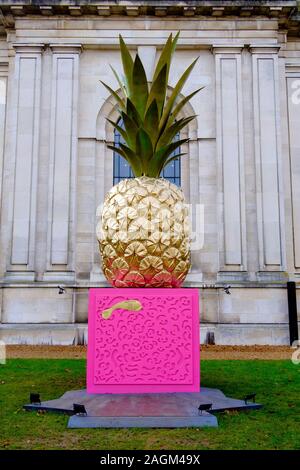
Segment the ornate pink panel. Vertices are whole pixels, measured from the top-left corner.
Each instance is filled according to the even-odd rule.
[[[139,289],[98,288],[89,290],[88,353],[87,388],[89,393],[144,393],[167,392],[199,392],[200,388],[199,327],[199,309],[198,290],[185,288],[171,289]]]

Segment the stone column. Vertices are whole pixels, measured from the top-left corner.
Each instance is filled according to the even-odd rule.
[[[241,53],[244,45],[216,45],[212,47],[215,55],[216,87],[216,128],[218,175],[218,186],[219,190],[218,197],[219,241],[219,279],[241,279],[242,275],[247,269],[247,264],[245,210],[245,194],[243,116],[242,81]]]
[[[265,46],[254,45],[249,48],[252,54],[254,130],[255,144],[256,179],[259,261],[259,276],[268,279],[270,275],[269,271],[283,271],[285,266],[284,237],[283,222],[284,224],[283,209],[282,175],[281,162],[281,143],[278,80],[278,54],[279,46],[273,45]]]
[[[9,165],[13,171],[10,173],[12,193],[7,214],[7,228],[10,232],[7,243],[7,251],[8,257],[6,277],[12,280],[34,280],[36,217],[37,185],[38,152],[39,146],[40,111],[41,77],[41,56],[44,45],[38,44],[14,44],[15,53],[14,76],[12,82],[12,98],[10,123],[9,127],[10,139],[10,157]],[[11,195],[5,194],[6,199]]]
[[[292,214],[292,230],[293,234],[292,238],[293,252],[293,268],[298,275],[300,274],[300,60],[296,59],[287,63],[286,68],[287,105],[288,115],[288,148],[290,159],[291,196]]]
[[[50,132],[50,158],[49,175],[47,253],[47,271],[44,275],[44,280],[73,280],[75,267],[75,215],[77,150],[78,144],[77,117],[79,62],[80,45],[49,45],[53,52],[52,63],[52,80],[51,103]]]
[[[8,61],[0,61],[0,208],[1,206],[2,190],[3,168],[4,155],[5,133],[6,111],[7,84],[8,68]]]
[[[2,190],[4,175],[3,171],[4,165],[4,161],[5,133],[6,111],[7,88],[8,70],[8,59],[6,62],[3,58],[0,64],[0,208],[2,208]],[[6,266],[6,259],[2,259],[2,263],[0,260],[0,278],[2,278],[5,272]],[[0,258],[4,258],[4,253],[2,253],[1,232],[0,234]],[[3,216],[3,213],[1,217],[1,209],[0,212],[0,233],[1,231],[1,227],[3,227],[1,220]],[[2,289],[0,289],[0,302],[2,302],[2,293]],[[1,321],[1,313],[2,303],[0,305],[0,323]]]

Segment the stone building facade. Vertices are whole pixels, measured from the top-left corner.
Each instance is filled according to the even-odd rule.
[[[206,342],[207,334],[213,332],[217,344],[287,344],[289,340],[286,281],[296,281],[298,298],[300,304],[300,16],[298,0],[280,1],[134,1],[45,1],[10,1],[0,0],[0,340],[10,343],[74,344],[86,342],[88,287],[107,286],[101,270],[95,230],[97,221],[96,210],[113,181],[113,154],[105,145],[114,140],[113,130],[106,122],[105,117],[116,118],[116,111],[106,90],[98,82],[103,80],[118,88],[108,64],[120,70],[117,34],[121,33],[133,52],[138,51],[150,77],[158,53],[170,32],[182,31],[170,76],[172,86],[195,57],[200,56],[183,95],[204,84],[204,90],[194,97],[185,112],[198,114],[185,133],[190,139],[187,150],[189,155],[181,164],[181,183],[188,201],[194,206],[201,203],[204,208],[204,245],[192,253],[192,268],[185,285],[199,288],[201,299],[201,340]],[[64,294],[59,294],[58,285],[64,287]],[[229,295],[224,288],[230,284]]]

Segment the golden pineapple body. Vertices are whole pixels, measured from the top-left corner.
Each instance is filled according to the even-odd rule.
[[[188,216],[188,210],[184,203],[183,191],[175,185],[162,178],[143,177],[123,180],[109,191],[105,199],[102,214],[101,222],[97,229],[97,233],[103,265],[103,271],[109,283],[116,287],[180,287],[190,269],[190,240]]]

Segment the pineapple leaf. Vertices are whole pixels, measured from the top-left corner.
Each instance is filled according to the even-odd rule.
[[[107,147],[117,153],[126,160],[132,169],[134,174],[136,177],[141,176],[142,176],[141,165],[134,152],[133,152],[127,147],[122,144],[121,143],[119,148],[113,145],[107,145]]]
[[[148,84],[146,74],[142,63],[140,59],[138,53],[135,58],[133,69],[132,84],[132,93],[131,97],[132,101],[136,108],[141,118],[144,118],[145,110],[148,98],[149,91],[148,90]]]
[[[135,176],[142,176],[143,172],[142,171],[142,166],[140,158],[138,156],[133,150],[121,143],[120,142],[120,147],[126,156],[126,159],[130,165],[132,169]]]
[[[126,91],[126,89],[120,78],[118,74],[112,65],[110,65],[110,67],[118,83],[120,88],[122,91],[124,98],[128,97],[127,96]]]
[[[153,99],[153,100],[148,109],[145,116],[144,121],[144,127],[146,132],[147,132],[151,139],[152,144],[153,148],[157,140],[158,135],[159,117],[158,108],[156,99]]]
[[[177,133],[178,133],[191,121],[197,116],[193,115],[185,118],[183,118],[175,122],[170,126],[166,128],[159,138],[156,147],[157,150],[171,142]]]
[[[204,88],[205,87],[200,87],[200,88],[191,93],[185,97],[176,105],[171,114],[168,122],[169,124],[173,122],[176,117],[181,110],[188,102],[191,98]]]
[[[121,112],[121,114],[124,124],[126,133],[126,137],[124,137],[124,139],[128,146],[129,147],[134,151],[136,148],[136,135],[139,129],[134,120],[129,117],[127,113]]]
[[[178,148],[190,139],[182,139],[174,142],[174,138],[195,116],[184,117],[176,121],[177,116],[188,101],[202,89],[201,87],[182,99],[179,96],[197,61],[192,62],[179,79],[168,99],[167,90],[171,61],[178,41],[179,33],[174,36],[170,34],[157,62],[151,85],[148,84],[145,70],[138,54],[133,59],[121,35],[119,37],[124,76],[119,75],[113,67],[111,68],[120,88],[120,95],[108,85],[102,82],[118,104],[118,110],[123,121],[124,127],[108,119],[110,123],[120,134],[126,144],[121,143],[116,147],[109,144],[110,148],[126,159],[136,177],[143,175],[158,178],[163,168],[174,160],[180,158],[184,153],[173,154]]]
[[[170,158],[165,162],[164,163],[162,168],[161,171],[172,161],[177,159],[181,157],[182,156],[187,155],[187,153],[185,152],[181,153],[180,153]]]
[[[185,71],[180,78],[177,83],[172,92],[170,97],[167,102],[161,119],[160,122],[160,130],[163,130],[166,125],[167,122],[172,110],[174,104],[177,97],[181,91],[188,78],[194,67],[198,59],[197,57]]]
[[[113,145],[107,145],[107,149],[108,148],[119,154],[121,156],[129,163],[129,161],[125,152],[120,148]]]
[[[151,139],[146,131],[142,128],[140,128],[137,134],[136,139],[136,153],[139,157],[141,159],[143,171],[143,174],[147,174],[148,167],[149,161],[153,156],[153,148],[152,144]]]
[[[169,36],[167,41],[161,53],[154,72],[152,81],[154,82],[155,80],[158,76],[162,69],[166,64],[170,63],[172,51],[172,42],[173,44],[172,32]]]
[[[121,98],[111,87],[101,80],[100,81],[114,97],[122,109],[126,110],[126,107],[124,102]]]
[[[132,82],[133,64],[133,60],[127,47],[121,35],[119,35],[119,39],[121,55],[123,67],[125,75],[125,79],[127,91],[127,95],[131,96],[132,92]]]
[[[127,133],[123,128],[113,121],[111,119],[107,118],[105,119],[118,131],[125,141],[127,141]]]
[[[142,120],[136,108],[132,102],[129,98],[127,98],[126,111],[126,113],[130,119],[131,118],[134,121],[137,126],[143,125],[142,124]]]
[[[167,64],[165,64],[162,68],[156,79],[153,82],[150,91],[148,99],[147,108],[150,106],[154,99],[156,100],[157,104],[159,117],[161,117],[165,101],[167,88]]]
[[[172,56],[175,51],[177,44],[180,33],[180,31],[178,31],[174,37],[172,45],[171,60],[172,58]]]
[[[172,33],[170,34],[166,43],[162,51],[155,69],[153,77],[153,83],[157,77],[164,66],[165,65],[167,65],[166,80],[167,81],[169,80],[168,79],[170,67],[172,56],[175,50],[177,42],[179,36],[179,32],[178,32],[173,39]]]
[[[170,154],[183,144],[189,141],[188,137],[168,144],[160,149],[153,155],[153,159],[162,159],[165,161],[166,161]]]
[[[169,155],[173,152],[179,147],[183,144],[189,141],[189,139],[185,138],[187,139],[182,139],[175,142],[173,142],[163,147],[154,153],[154,154],[149,163],[149,167],[148,176],[157,177],[159,177],[162,168],[163,168],[164,164],[168,159]]]

